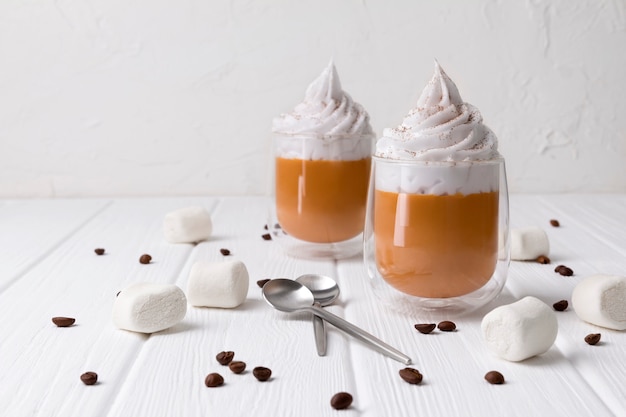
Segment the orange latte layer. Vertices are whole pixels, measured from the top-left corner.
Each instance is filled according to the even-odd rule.
[[[443,298],[464,295],[476,290],[488,282],[495,270],[498,248],[498,192],[492,192],[463,195],[423,195],[387,192],[375,190],[375,214],[376,260],[378,269],[386,282],[398,290],[414,296],[433,298]]]
[[[276,161],[276,207],[278,220],[283,230],[295,238],[309,242],[322,243],[340,242],[356,236],[363,230],[371,158],[349,161],[307,160],[297,159],[288,159],[278,157]]]

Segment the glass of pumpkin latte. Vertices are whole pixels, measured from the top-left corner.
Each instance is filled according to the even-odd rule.
[[[480,112],[470,104],[462,101],[457,88],[440,66],[435,64],[435,74],[422,93],[415,108],[411,110],[399,127],[386,130],[376,144],[369,187],[364,242],[364,260],[374,292],[386,304],[404,312],[446,312],[456,314],[467,313],[489,302],[499,294],[505,284],[509,262],[509,243],[508,194],[504,160],[497,151],[497,139],[491,130],[483,124]]]
[[[318,78],[308,87],[304,101],[296,106],[292,112],[274,119],[272,156],[273,162],[272,199],[268,226],[271,237],[281,245],[287,254],[296,257],[314,259],[341,259],[357,255],[362,249],[362,238],[374,136],[367,114],[361,105],[357,103],[342,89],[334,64],[331,62]]]

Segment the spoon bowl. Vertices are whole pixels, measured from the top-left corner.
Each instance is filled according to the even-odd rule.
[[[313,294],[307,287],[300,283],[289,279],[284,279],[273,279],[267,282],[263,287],[262,292],[263,296],[268,303],[277,309],[284,312],[293,312],[312,306],[314,302],[314,298]]]
[[[331,278],[327,276],[316,274],[306,274],[297,278],[296,281],[308,288],[314,296],[314,301],[319,303],[322,306],[327,306],[333,303],[340,295],[340,290],[338,284]]]

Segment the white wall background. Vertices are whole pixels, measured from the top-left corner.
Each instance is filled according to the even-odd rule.
[[[512,192],[626,192],[626,3],[622,0],[528,0],[524,1],[380,0],[0,0],[0,197],[261,194],[266,188],[271,119],[301,101],[305,89],[333,56],[345,89],[369,111],[376,132],[399,123],[431,76],[435,57],[457,84],[464,99],[477,106],[500,140],[500,150],[507,160],[510,188]]]

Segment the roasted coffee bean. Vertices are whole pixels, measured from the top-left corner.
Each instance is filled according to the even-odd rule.
[[[422,382],[423,376],[418,370],[410,367],[406,367],[408,368],[401,369],[399,372],[400,377],[406,382],[410,384],[419,384]]]
[[[234,356],[234,352],[232,351],[222,351],[216,355],[216,360],[222,365],[227,365],[233,360]]]
[[[541,256],[537,257],[536,261],[541,264],[548,264],[550,263],[550,259],[547,256],[543,255],[539,255]]]
[[[338,410],[349,408],[352,403],[353,399],[352,395],[346,392],[339,392],[332,397],[330,403],[331,407]]]
[[[414,326],[416,330],[423,334],[428,334],[432,332],[436,327],[436,324],[432,323],[430,324],[426,323],[422,323],[424,324],[415,324]]]
[[[140,256],[139,261],[142,264],[148,264],[150,263],[152,259],[151,255],[147,254],[144,254]]]
[[[231,254],[230,250],[228,249],[222,248],[221,247],[220,252],[223,256],[227,256]]]
[[[568,307],[568,301],[566,300],[561,300],[553,304],[553,306],[554,310],[559,311],[563,311],[567,309]]]
[[[585,342],[590,345],[595,345],[599,342],[601,338],[601,334],[599,333],[595,334],[590,334],[585,337]]]
[[[268,226],[266,223],[264,226],[264,230],[268,230]]]
[[[75,318],[65,317],[54,317],[53,316],[52,321],[57,327],[68,327],[72,326],[75,322]]]
[[[500,372],[496,371],[490,371],[485,374],[484,379],[490,383],[491,384],[504,384],[505,380],[503,376]]]
[[[256,379],[263,382],[263,381],[267,381],[271,376],[272,372],[269,368],[263,367],[255,367],[253,370],[253,374]]]
[[[446,332],[451,332],[455,330],[456,328],[456,326],[454,322],[450,321],[443,321],[438,324],[439,331],[440,330]]]
[[[568,267],[563,265],[560,265],[555,268],[555,272],[556,272],[563,276],[571,276],[573,275],[573,271],[572,269]]]
[[[555,219],[551,219],[550,222],[550,224],[554,227],[560,227],[560,225],[559,221]]]
[[[233,373],[238,374],[242,373],[245,369],[246,367],[246,363],[242,361],[233,361],[228,364],[229,368]]]
[[[93,385],[97,383],[98,377],[97,373],[89,371],[84,373],[80,376],[81,381],[86,385]]]
[[[268,241],[266,240],[270,240],[272,239],[270,234],[268,233],[264,234],[261,236],[264,240]]]
[[[216,387],[220,386],[224,384],[224,380],[222,376],[218,373],[211,373],[206,376],[205,381],[205,385],[208,387]]]
[[[101,248],[97,248],[93,251],[98,255],[103,255],[105,253],[105,249]]]
[[[270,281],[270,279],[265,279],[257,281],[257,284],[260,288],[264,288],[263,287],[266,283]]]

